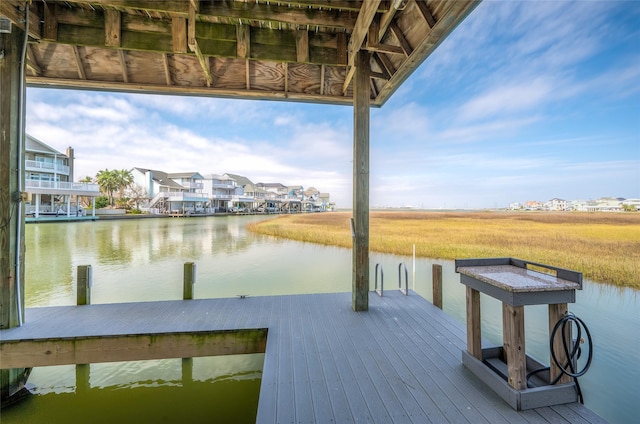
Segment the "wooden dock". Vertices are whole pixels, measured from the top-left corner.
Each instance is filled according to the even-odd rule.
[[[240,330],[267,330],[264,364],[257,418],[257,423],[359,423],[363,422],[384,423],[601,423],[606,422],[587,408],[577,403],[539,408],[517,412],[462,366],[461,352],[466,346],[465,327],[413,292],[406,296],[389,290],[382,299],[372,292],[369,301],[370,309],[366,312],[354,312],[351,308],[351,293],[189,300],[39,308],[26,309],[26,323],[21,327],[0,331],[0,364],[6,368],[5,359],[10,359],[9,345],[49,342],[60,349],[63,340],[95,339],[154,334],[166,335],[195,333],[210,334]],[[34,357],[52,357],[50,350],[34,352]]]

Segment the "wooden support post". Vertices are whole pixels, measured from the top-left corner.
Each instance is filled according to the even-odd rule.
[[[353,212],[355,231],[355,237],[353,243],[352,307],[354,311],[368,311],[369,273],[369,148],[370,102],[369,65],[370,57],[369,52],[360,49],[356,54],[355,62],[356,72],[354,83],[354,142],[353,165]]]
[[[182,358],[182,364],[181,368],[182,378],[182,387],[186,387],[193,383],[193,358]]]
[[[183,285],[183,299],[188,300],[193,299],[194,291],[194,286],[196,279],[196,264],[192,262],[188,262],[184,264]]]
[[[19,208],[19,203],[22,199],[19,191],[20,181],[24,182],[24,153],[20,135],[24,136],[23,120],[24,114],[24,103],[20,105],[20,96],[24,89],[21,71],[21,54],[25,31],[12,24],[10,33],[0,33],[0,50],[4,53],[0,59],[0,221],[0,328],[6,329],[22,325],[25,301],[24,297],[25,279],[24,254],[25,250],[24,227],[24,214]],[[0,398],[5,399],[21,390],[26,382],[30,369],[16,367],[0,370]]]
[[[75,364],[76,386],[76,393],[85,393],[89,391],[90,387],[90,364]]]
[[[433,301],[433,305],[441,309],[443,308],[443,302],[442,279],[442,266],[438,264],[432,264],[432,283]]]
[[[90,305],[91,303],[92,272],[92,268],[91,265],[81,265],[77,267],[77,305]]]
[[[480,292],[468,286],[466,288],[466,306],[467,328],[467,352],[476,358],[482,361],[481,332],[480,309]]]
[[[503,302],[503,346],[507,364],[508,382],[510,386],[516,390],[523,390],[527,388],[526,377],[526,360],[525,345],[524,322],[524,306],[512,306]]]
[[[549,335],[551,336],[553,330],[557,322],[567,313],[568,310],[567,303],[561,304],[551,304],[548,306],[549,312]],[[564,350],[562,338],[562,331],[558,331],[556,334],[552,344],[556,357],[562,366],[564,367],[567,361],[567,358]],[[553,381],[561,372],[560,368],[556,365],[550,353],[550,380]],[[571,377],[567,375],[563,375],[558,382],[558,384],[571,383]],[[565,338],[570,341],[572,340],[571,327],[568,326],[565,332]]]
[[[13,24],[10,33],[0,33],[0,49],[4,54],[0,61],[0,118],[1,125],[0,138],[0,328],[6,329],[20,325],[22,314],[24,310],[24,232],[18,229],[24,229],[24,213],[18,213],[18,204],[21,200],[19,191],[20,179],[24,180],[24,173],[20,171],[25,162],[20,139],[20,133],[25,134],[20,124],[20,115],[24,113],[19,101],[21,92],[20,55],[24,38],[24,31]],[[17,261],[20,265],[16,266]]]

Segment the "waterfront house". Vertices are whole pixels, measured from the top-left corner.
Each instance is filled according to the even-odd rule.
[[[135,167],[131,171],[134,178],[134,183],[144,188],[147,195],[147,204],[141,209],[154,213],[193,213],[205,211],[209,205],[208,194],[202,192],[204,178],[198,172],[171,173],[155,170]]]
[[[620,212],[624,210],[622,206],[625,199],[623,198],[616,198],[611,197],[607,198],[600,198],[594,201],[587,202],[587,212]]]
[[[315,206],[317,211],[326,211],[329,209],[330,201],[329,203],[330,198],[330,194],[328,193],[319,193],[318,197],[318,201]]]
[[[27,194],[27,199],[25,203],[25,215],[37,218],[44,216],[72,217],[83,216],[86,212],[82,204],[82,200],[92,205],[92,214],[95,214],[95,198],[101,195],[98,184],[73,182],[74,174],[74,148],[68,147],[65,154],[56,150],[32,136],[27,134],[25,138],[25,190]]]
[[[275,198],[279,200],[284,200],[289,191],[287,186],[280,183],[260,183],[260,182],[256,184],[258,188],[261,188],[265,190],[276,194]]]
[[[545,203],[545,209],[555,211],[563,211],[567,209],[567,201],[563,199],[555,198],[552,199]]]
[[[228,174],[219,175],[215,174],[209,174],[204,177],[205,185],[205,190],[209,193],[210,207],[213,212],[238,211],[252,209],[254,200],[252,196],[245,194],[243,186],[237,183],[236,177],[246,184],[249,180],[245,177]]]

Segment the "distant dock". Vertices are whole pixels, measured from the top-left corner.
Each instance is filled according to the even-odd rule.
[[[97,354],[103,361],[143,359],[160,355],[171,357],[243,353],[264,351],[265,355],[257,418],[258,423],[312,422],[321,423],[443,423],[448,422],[493,423],[602,423],[606,422],[583,405],[574,403],[517,412],[462,366],[461,352],[466,346],[465,327],[415,293],[405,296],[395,291],[387,291],[382,298],[372,292],[369,296],[369,312],[354,312],[351,308],[351,293],[208,299],[32,308],[26,310],[26,321],[24,326],[0,331],[0,363],[3,368],[74,363],[90,359]],[[110,349],[95,349],[101,345],[110,344]]]

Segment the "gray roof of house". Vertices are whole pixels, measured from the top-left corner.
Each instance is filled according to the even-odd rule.
[[[256,184],[258,186],[266,188],[286,188],[288,187],[280,183],[262,183],[260,182]]]
[[[25,151],[48,153],[46,154],[54,154],[61,155],[67,157],[64,153],[60,152],[49,146],[43,142],[28,134],[26,134],[25,141]]]
[[[224,174],[235,180],[238,185],[243,187],[247,185],[252,185],[253,187],[254,183],[251,180],[244,176],[238,175],[236,174],[226,173]]]
[[[198,172],[183,172],[179,173],[168,173],[169,178],[186,178],[199,179],[203,179],[203,176]]]
[[[145,173],[149,171],[152,172],[152,179],[160,184],[160,185],[170,187],[184,189],[185,187],[176,182],[171,179],[170,175],[162,171],[150,169],[140,168],[136,167],[135,169],[142,173]]]

